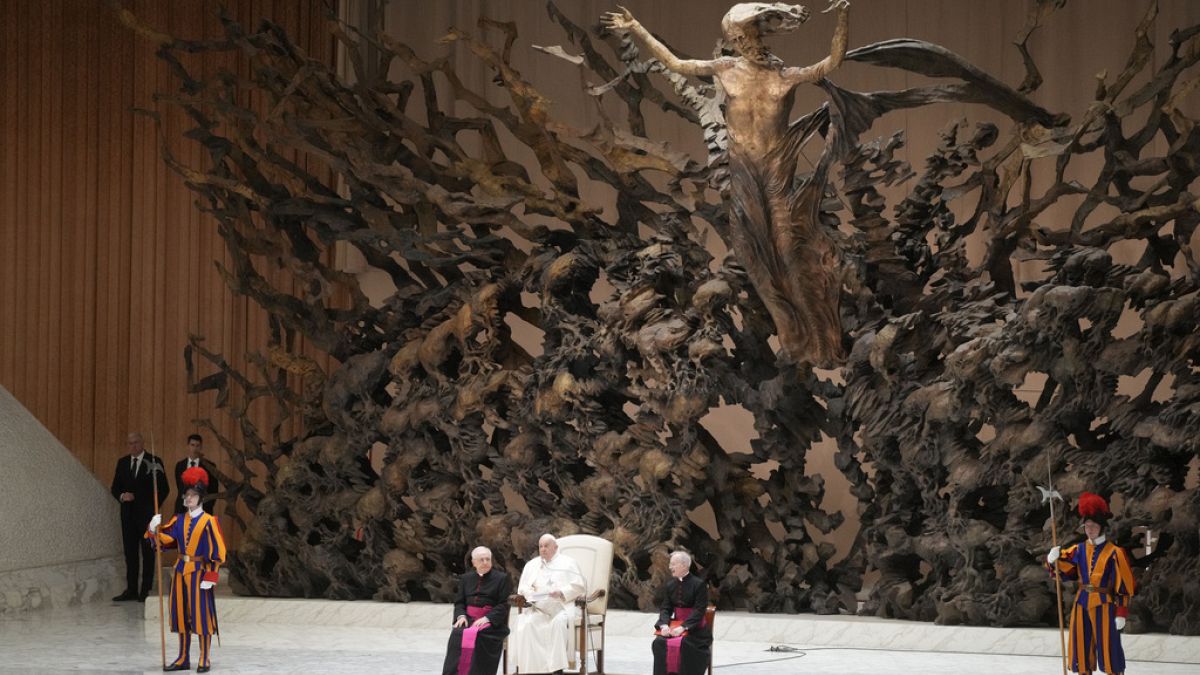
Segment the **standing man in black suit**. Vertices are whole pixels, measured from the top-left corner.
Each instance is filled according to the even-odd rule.
[[[112,494],[120,503],[123,549],[125,558],[127,587],[124,592],[113,598],[114,601],[145,600],[153,584],[155,555],[150,542],[143,536],[148,522],[166,500],[169,493],[169,485],[161,459],[145,451],[143,438],[140,433],[134,432],[127,436],[128,455],[120,458],[117,463],[111,489]],[[154,484],[157,480],[159,503],[154,503]],[[142,575],[139,583],[139,555]]]
[[[180,514],[185,512],[182,500],[185,489],[182,480],[183,473],[189,468],[196,466],[203,468],[207,473],[209,480],[206,489],[209,496],[202,504],[202,508],[212,516],[215,505],[212,495],[219,492],[219,481],[216,475],[214,464],[203,456],[203,437],[198,434],[192,434],[187,437],[187,456],[179,461],[174,468],[175,481],[177,488],[177,498],[175,504],[175,513]]]

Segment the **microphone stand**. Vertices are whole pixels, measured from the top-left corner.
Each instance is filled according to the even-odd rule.
[[[579,643],[582,647],[579,669],[579,675],[588,675],[587,660],[588,648],[590,644],[590,634],[588,618],[588,604],[605,595],[604,589],[598,589],[592,593],[588,593],[589,581],[582,573],[571,571],[583,581],[583,593],[574,599],[573,604],[579,608],[581,613],[579,629]]]
[[[578,646],[581,646],[580,655],[579,671],[580,675],[587,675],[588,638],[591,636],[588,630],[588,614],[587,607],[588,581],[581,573],[571,570],[582,582],[583,591],[581,595],[573,599],[572,604],[580,609],[581,614],[578,629]]]

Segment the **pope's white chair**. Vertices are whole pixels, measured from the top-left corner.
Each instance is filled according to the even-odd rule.
[[[572,665],[583,675],[588,675],[587,658],[589,650],[595,652],[596,673],[602,675],[604,671],[605,623],[613,557],[613,543],[603,538],[584,534],[563,536],[557,540],[558,552],[569,556],[577,562],[586,582],[585,595],[575,601],[581,612],[578,630],[572,634],[572,656],[575,661]]]

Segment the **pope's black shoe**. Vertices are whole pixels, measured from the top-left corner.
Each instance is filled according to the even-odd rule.
[[[137,599],[137,595],[127,590],[122,593],[112,598],[112,602],[118,602],[129,601]]]

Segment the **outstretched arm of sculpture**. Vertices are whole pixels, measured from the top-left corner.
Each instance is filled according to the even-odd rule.
[[[783,69],[783,77],[793,84],[798,84],[818,81],[826,76],[840,65],[847,51],[849,22],[848,18],[849,0],[833,0],[832,4],[822,12],[837,11],[837,23],[833,37],[830,56],[812,65],[805,67],[791,67]]]
[[[637,37],[654,58],[658,60],[669,70],[685,75],[700,76],[713,75],[716,71],[716,61],[693,60],[680,59],[640,24],[628,9],[618,6],[618,11],[605,13],[601,19],[602,25],[611,30],[627,30]]]

